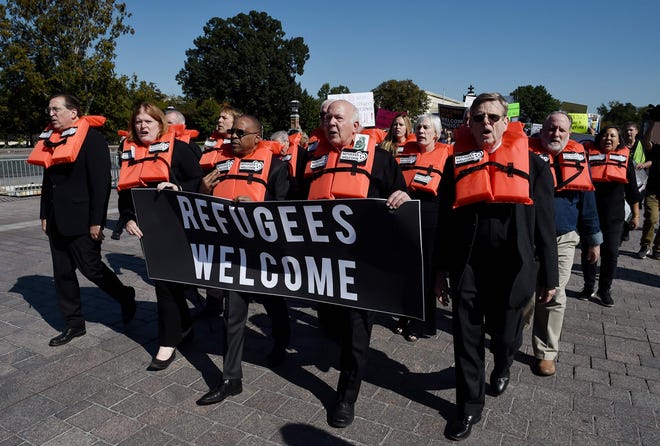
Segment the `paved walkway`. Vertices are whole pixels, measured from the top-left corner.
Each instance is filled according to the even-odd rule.
[[[163,372],[145,371],[156,348],[156,302],[136,238],[125,236],[118,242],[107,238],[103,245],[105,259],[124,282],[138,289],[138,317],[124,330],[117,304],[81,277],[87,335],[59,348],[48,347],[48,340],[64,327],[55,302],[48,243],[37,222],[39,198],[0,199],[0,445],[37,444],[60,445],[271,445],[430,445],[451,444],[443,436],[446,420],[454,415],[454,374],[449,312],[438,311],[439,333],[411,345],[391,331],[395,319],[380,315],[373,334],[369,373],[356,406],[357,419],[348,429],[333,429],[326,424],[326,408],[332,401],[337,378],[338,348],[320,333],[313,309],[305,302],[289,301],[295,325],[288,363],[274,371],[265,367],[265,356],[270,348],[268,321],[260,304],[251,305],[245,355],[243,393],[218,405],[198,407],[194,401],[218,381],[223,362],[219,351],[221,320],[197,321],[194,341],[181,348],[175,363]],[[512,369],[512,383],[503,396],[487,398],[485,415],[465,444],[496,445],[660,445],[660,261],[634,259],[640,231],[633,231],[630,242],[623,244],[613,292],[616,305],[612,308],[574,299],[582,284],[578,265],[569,286],[569,304],[556,377],[538,378],[530,372],[530,333]],[[117,218],[116,210],[110,210],[110,225]]]

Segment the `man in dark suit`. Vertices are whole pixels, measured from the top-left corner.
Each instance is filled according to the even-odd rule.
[[[76,274],[76,268],[87,278],[120,303],[123,323],[129,323],[136,311],[135,291],[132,287],[124,286],[117,276],[101,261],[101,247],[110,191],[110,162],[108,145],[101,134],[82,122],[80,104],[75,97],[62,94],[51,97],[48,108],[52,133],[44,141],[47,147],[53,147],[53,152],[69,150],[75,155],[67,161],[54,164],[44,170],[40,212],[42,228],[49,238],[52,258],[57,301],[66,323],[64,332],[50,340],[49,346],[61,346],[86,333],[82,311],[79,285]]]
[[[301,198],[314,199],[334,199],[335,187],[346,187],[343,191],[352,190],[353,198],[383,198],[389,209],[396,209],[410,199],[403,175],[394,158],[386,151],[375,147],[375,143],[359,133],[361,127],[358,109],[350,101],[336,100],[328,104],[322,118],[324,135],[308,161],[300,192]],[[355,407],[362,381],[366,375],[371,334],[374,321],[374,313],[367,310],[327,305],[321,305],[319,309],[319,322],[336,328],[340,345],[340,372],[334,405],[328,410],[327,422],[332,427],[345,428],[354,422]],[[365,158],[353,164],[357,173],[350,172],[345,176],[335,174],[348,171],[345,159],[355,159],[351,155],[359,152],[365,153]],[[366,167],[368,158],[374,158],[371,167]],[[360,140],[365,145],[360,148]]]
[[[469,127],[457,130],[453,157],[448,158],[440,188],[441,203],[435,252],[437,264],[436,294],[445,297],[448,292],[447,277],[452,290],[453,333],[456,372],[458,416],[447,425],[446,436],[454,441],[469,437],[473,425],[480,420],[485,400],[484,333],[489,333],[494,362],[490,379],[491,393],[495,396],[502,395],[509,383],[509,369],[522,342],[523,323],[522,308],[534,293],[538,281],[538,299],[546,303],[554,295],[558,280],[557,251],[553,210],[553,180],[547,164],[528,149],[527,138],[520,123],[508,123],[506,101],[498,93],[485,93],[477,96],[470,109]]]
[[[288,169],[284,161],[280,160],[262,143],[262,125],[256,117],[249,115],[242,115],[235,119],[231,128],[226,130],[231,139],[233,158],[228,156],[204,177],[200,186],[200,192],[210,194],[237,202],[260,201],[280,201],[286,198],[289,188]],[[253,293],[228,290],[226,294],[224,317],[225,323],[225,347],[222,376],[220,384],[205,394],[196,402],[199,406],[219,403],[228,397],[242,393],[242,362],[248,306],[251,299],[261,300],[272,323],[273,348],[267,359],[269,365],[273,367],[282,363],[286,357],[286,349],[290,340],[290,321],[287,304],[283,298],[276,296],[268,296],[261,298]],[[256,170],[248,166],[255,163],[267,165]],[[264,163],[266,157],[270,158],[270,163]],[[262,186],[265,177],[266,187]]]

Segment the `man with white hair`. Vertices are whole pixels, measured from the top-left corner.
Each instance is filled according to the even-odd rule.
[[[533,309],[534,313],[532,346],[537,361],[531,366],[534,373],[541,376],[550,376],[555,374],[555,361],[558,354],[560,338],[566,304],[566,295],[565,288],[570,278],[576,247],[581,240],[588,252],[588,258],[591,263],[597,262],[603,237],[600,228],[592,182],[589,174],[588,163],[584,147],[580,144],[569,139],[572,120],[568,114],[562,111],[554,111],[546,117],[539,138],[530,138],[530,148],[549,163],[555,182],[554,207],[558,254],[559,282],[555,296],[546,304],[534,298]]]
[[[325,137],[319,140],[318,146],[307,163],[301,196],[308,199],[333,199],[337,196],[344,198],[379,198],[386,199],[385,205],[394,210],[410,199],[403,175],[394,158],[388,152],[375,147],[375,142],[365,135],[359,135],[360,124],[358,109],[346,100],[337,100],[330,103],[322,119]],[[336,307],[328,317],[328,322],[340,328],[340,372],[335,403],[328,413],[328,425],[341,428],[349,426],[354,420],[354,406],[366,371],[370,337],[374,320],[373,311],[343,307]],[[356,152],[362,152],[366,155],[361,162],[352,161]],[[347,172],[346,166],[354,162],[355,172]]]

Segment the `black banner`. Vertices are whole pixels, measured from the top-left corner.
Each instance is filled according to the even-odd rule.
[[[438,104],[438,111],[441,121],[443,129],[452,130],[458,128],[462,125],[466,107]]]
[[[235,202],[200,194],[149,189],[133,189],[133,197],[139,225],[144,235],[142,243],[150,278],[192,284],[199,286],[298,298],[424,319],[423,292],[424,288],[421,247],[419,201],[409,201],[397,210],[389,210],[381,199],[362,199],[262,202]]]

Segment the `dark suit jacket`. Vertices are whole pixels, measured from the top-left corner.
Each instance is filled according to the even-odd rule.
[[[56,227],[61,235],[72,236],[88,234],[90,226],[99,225],[103,227],[105,223],[111,185],[111,169],[109,148],[103,136],[98,132],[90,128],[77,157],[73,163],[54,165],[44,171],[41,200],[40,218],[47,220],[48,231]]]
[[[465,266],[472,261],[473,245],[476,236],[479,216],[485,206],[500,206],[503,215],[508,215],[513,247],[508,251],[514,253],[510,258],[499,258],[485,259],[495,269],[502,272],[502,280],[511,283],[511,292],[509,298],[509,307],[518,308],[525,304],[534,293],[538,278],[539,285],[551,288],[558,286],[558,268],[553,199],[554,195],[552,176],[546,162],[530,151],[530,196],[535,201],[533,206],[503,203],[494,204],[478,203],[453,209],[454,193],[453,156],[448,159],[440,187],[440,214],[438,220],[438,231],[436,239],[435,262],[437,270],[449,272],[452,288],[459,287]]]

